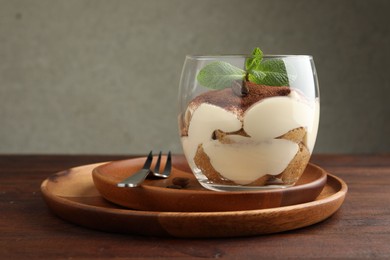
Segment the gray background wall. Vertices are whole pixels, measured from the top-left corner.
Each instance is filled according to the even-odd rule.
[[[171,0],[105,1],[101,0],[59,1],[48,0],[24,1],[0,1],[0,153],[93,153],[118,154],[145,153],[151,149],[181,151],[176,122],[178,85],[185,54],[249,53],[253,47],[260,46],[266,54],[310,54],[314,56],[319,76],[321,96],[321,122],[315,153],[357,153],[390,152],[390,106],[388,100],[390,96],[390,0],[334,0],[322,1],[300,0],[262,0],[258,1],[222,0]]]

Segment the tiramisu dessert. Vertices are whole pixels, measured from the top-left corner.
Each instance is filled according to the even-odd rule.
[[[180,125],[181,139],[185,155],[195,174],[205,176],[200,182],[209,188],[208,184],[227,186],[234,185],[246,187],[261,186],[284,187],[293,185],[299,178],[303,172],[308,162],[313,148],[317,130],[318,118],[318,108],[317,101],[308,99],[297,89],[289,86],[289,77],[283,60],[277,58],[264,60],[262,52],[256,47],[251,57],[246,60],[245,71],[225,62],[218,62],[209,63],[201,69],[197,76],[197,80],[200,85],[212,89],[197,96],[190,101],[184,114],[179,121]],[[220,75],[226,75],[230,73],[235,74],[229,79],[219,79]]]

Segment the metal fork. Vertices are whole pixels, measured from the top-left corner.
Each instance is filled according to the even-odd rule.
[[[143,182],[150,173],[157,177],[164,178],[168,178],[170,174],[172,166],[171,159],[171,152],[168,153],[167,160],[164,168],[162,173],[161,174],[159,169],[160,167],[162,153],[160,152],[158,156],[158,157],[154,170],[151,170],[150,167],[153,160],[153,155],[151,150],[146,160],[142,169],[134,174],[118,183],[117,184],[118,187],[135,187],[139,186],[139,184]]]
[[[160,165],[162,152],[160,150],[158,157],[155,167],[153,172],[152,172],[154,176],[164,178],[168,178],[170,174],[172,166],[171,163],[171,152],[169,151],[167,156],[167,160],[164,168],[162,173],[160,173]]]

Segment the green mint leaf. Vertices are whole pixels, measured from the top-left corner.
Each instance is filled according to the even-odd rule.
[[[261,61],[263,58],[263,52],[259,49],[261,48],[255,48],[252,53],[252,56],[246,60],[245,66],[247,71],[250,72],[251,70],[255,70],[258,69],[259,65],[260,65]]]
[[[243,79],[247,73],[245,71],[226,62],[216,61],[218,62],[213,62],[207,65],[201,69],[197,76],[198,81],[202,86],[213,89],[222,89],[228,87],[230,87],[235,80]]]
[[[248,77],[249,81],[259,84],[267,85],[272,86],[289,86],[289,81],[288,76],[285,65],[283,60],[279,59],[272,59],[268,60],[263,60],[257,68],[256,70],[250,71]]]
[[[252,70],[250,74],[248,76],[248,80],[255,83],[259,81],[261,81],[268,75],[264,72],[256,70]]]

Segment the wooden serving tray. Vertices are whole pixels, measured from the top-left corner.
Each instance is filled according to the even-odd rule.
[[[347,186],[341,179],[329,174],[324,189],[315,201],[296,205],[266,209],[238,211],[212,212],[172,212],[142,211],[123,208],[107,201],[100,194],[94,185],[92,177],[92,169],[104,163],[99,163],[72,168],[55,174],[44,180],[41,186],[42,195],[48,206],[55,214],[67,221],[89,228],[105,231],[154,236],[199,237],[228,237],[258,235],[280,232],[308,226],[324,220],[336,212],[343,203],[347,190]]]

